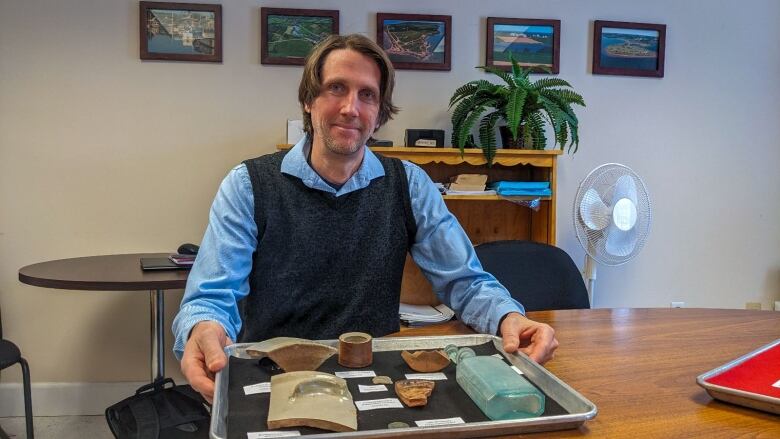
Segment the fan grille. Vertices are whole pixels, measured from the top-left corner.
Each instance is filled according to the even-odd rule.
[[[598,262],[606,265],[615,266],[628,262],[640,252],[648,236],[652,219],[650,198],[643,181],[635,172],[625,165],[610,163],[601,166],[593,170],[583,181],[580,185],[574,203],[574,227],[579,241],[588,254]],[[636,187],[637,199],[636,207],[637,213],[637,219],[634,228],[637,238],[636,244],[629,254],[622,256],[611,254],[606,248],[606,235],[608,228],[600,230],[594,230],[585,225],[580,212],[580,205],[584,196],[589,189],[594,189],[605,203],[611,206],[618,179],[627,175],[633,179]]]

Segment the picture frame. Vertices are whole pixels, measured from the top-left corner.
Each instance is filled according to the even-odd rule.
[[[561,33],[560,20],[493,17],[488,17],[486,33],[486,65],[511,72],[510,54],[522,66],[529,68],[532,73],[538,73],[559,74],[560,40]]]
[[[151,60],[213,62],[222,63],[222,6],[218,4],[206,4],[163,2],[152,2],[140,1],[139,6],[139,14],[140,60]]]
[[[339,33],[339,10],[303,9],[278,8],[261,7],[261,64],[272,65],[304,65],[306,58],[314,46],[328,36]]]
[[[617,75],[663,78],[664,72],[666,25],[662,24],[639,23],[596,20],[594,24],[592,74]]]
[[[451,67],[451,44],[452,22],[451,16],[447,15],[404,14],[392,13],[377,13],[377,44],[384,49],[396,69],[450,71]]]

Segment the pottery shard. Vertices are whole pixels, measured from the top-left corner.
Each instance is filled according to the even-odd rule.
[[[389,385],[393,384],[393,382],[391,378],[387,376],[375,376],[377,377],[373,377],[372,382],[374,384],[380,384]]]
[[[350,392],[344,379],[325,373],[313,371],[297,371],[273,376],[271,380],[271,399],[268,412],[267,425],[269,429],[305,426],[339,432],[357,431],[357,412]]]
[[[409,407],[425,406],[428,402],[428,398],[431,394],[435,385],[435,381],[415,379],[403,380],[396,381],[394,386],[397,395],[402,402]]]
[[[442,350],[438,350],[434,351],[419,351],[412,353],[403,350],[401,354],[404,360],[409,366],[413,370],[417,372],[427,373],[440,371],[446,367],[450,362],[449,358]]]
[[[285,372],[302,371],[312,371],[318,369],[322,364],[326,360],[337,352],[335,348],[304,339],[285,337],[277,337],[252,345],[245,350],[251,357],[256,358],[268,357],[281,367]]]

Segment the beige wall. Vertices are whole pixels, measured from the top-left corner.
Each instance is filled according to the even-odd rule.
[[[456,86],[483,75],[472,69],[484,61],[484,21],[487,16],[555,18],[562,20],[561,73],[586,99],[589,108],[580,111],[582,144],[576,156],[563,156],[560,165],[558,242],[581,265],[583,255],[572,229],[570,207],[579,182],[595,165],[617,161],[633,167],[647,182],[654,202],[654,223],[649,242],[639,257],[622,267],[599,269],[596,306],[665,307],[673,300],[686,301],[688,306],[739,308],[747,301],[780,301],[780,144],[780,100],[779,3],[774,0],[724,1],[494,1],[282,1],[272,2],[224,0],[224,63],[140,62],[138,55],[138,1],[0,1],[0,300],[5,335],[18,343],[31,364],[35,382],[143,381],[149,377],[148,293],[83,292],[42,289],[19,284],[16,271],[22,266],[45,260],[99,254],[172,250],[183,241],[200,242],[212,196],[226,171],[245,158],[272,151],[274,144],[284,141],[285,119],[299,117],[295,94],[300,67],[262,66],[259,62],[259,6],[341,8],[341,32],[365,32],[373,36],[375,11],[451,14],[454,20],[452,72],[399,71],[396,102],[404,111],[377,135],[402,143],[404,128],[450,128],[446,102]],[[667,23],[666,77],[662,79],[598,76],[588,73],[593,19]],[[182,292],[168,292],[168,326]],[[19,380],[15,372],[4,374],[4,381]],[[177,369],[170,354],[168,371]]]

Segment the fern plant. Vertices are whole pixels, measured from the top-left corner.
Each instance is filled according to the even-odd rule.
[[[454,108],[452,115],[452,144],[457,146],[463,154],[465,147],[480,147],[489,165],[492,165],[496,149],[496,127],[500,121],[504,121],[510,133],[512,142],[534,149],[545,149],[547,142],[545,126],[548,121],[552,127],[556,144],[562,149],[568,144],[567,152],[576,153],[579,141],[578,132],[578,119],[572,108],[573,104],[585,106],[583,98],[575,92],[568,82],[559,78],[543,78],[533,82],[529,79],[530,70],[522,68],[514,58],[510,58],[512,65],[511,73],[489,66],[477,67],[502,79],[505,84],[495,84],[486,80],[471,81],[458,88],[450,99],[449,108]],[[479,145],[474,143],[471,132],[478,120]]]

